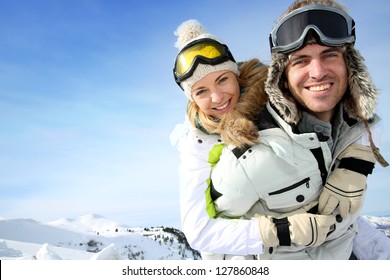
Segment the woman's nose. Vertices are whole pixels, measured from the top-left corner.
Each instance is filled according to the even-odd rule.
[[[217,90],[213,90],[211,94],[211,99],[213,103],[220,103],[223,99],[223,93]]]

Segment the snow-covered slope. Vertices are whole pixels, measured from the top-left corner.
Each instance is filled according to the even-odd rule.
[[[65,218],[46,223],[42,223],[31,219],[0,219],[0,259],[71,259],[75,260],[90,259],[117,259],[160,260],[199,259],[199,254],[188,246],[183,234],[178,229],[161,227],[155,228],[134,228],[116,223],[98,215],[87,215],[75,218]]]
[[[13,259],[22,259],[55,260],[60,259],[73,260],[102,259],[109,260],[115,259],[124,260],[128,259],[139,260],[167,260],[200,259],[199,253],[190,248],[182,232],[177,229],[161,227],[151,228],[133,228],[126,225],[122,225],[98,215],[93,214],[74,218],[63,218],[55,221],[44,223],[29,219],[10,219],[0,218],[0,259],[6,260]],[[390,237],[390,217],[382,217],[364,216],[372,226],[384,231]]]
[[[383,231],[389,238],[390,236],[390,217],[384,217],[368,216],[364,216],[364,218],[366,218],[372,226],[378,229]]]

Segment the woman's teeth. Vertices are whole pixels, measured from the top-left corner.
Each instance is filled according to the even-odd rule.
[[[229,102],[230,101],[227,102],[221,106],[220,107],[216,107],[217,110],[223,110],[224,109],[228,106]]]

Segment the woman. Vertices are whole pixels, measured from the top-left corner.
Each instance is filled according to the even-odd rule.
[[[262,254],[266,234],[261,235],[259,227],[260,218],[248,219],[229,219],[217,218],[222,216],[232,217],[234,213],[221,213],[218,201],[219,194],[212,193],[213,189],[210,183],[210,170],[217,162],[225,145],[221,141],[218,132],[224,134],[225,130],[220,130],[232,123],[238,127],[246,128],[236,135],[237,130],[230,130],[224,138],[233,140],[243,138],[237,142],[242,143],[247,140],[257,142],[257,130],[252,123],[241,116],[246,113],[248,117],[255,115],[267,102],[264,92],[264,81],[266,77],[266,68],[254,60],[242,64],[239,71],[233,57],[227,47],[220,44],[214,36],[207,34],[201,25],[195,21],[189,21],[180,26],[177,32],[179,36],[177,46],[182,50],[179,54],[176,62],[175,73],[176,82],[180,85],[189,99],[188,114],[188,119],[191,125],[183,128],[185,132],[176,144],[181,154],[182,161],[181,170],[181,209],[183,230],[192,247],[203,252],[213,252],[208,258],[222,258],[224,253],[244,256]],[[310,218],[314,218],[318,223],[322,224],[318,242],[312,245],[318,245],[322,243],[331,226],[335,221],[333,215],[316,215],[310,214]],[[300,236],[293,241],[306,242],[305,236]],[[203,59],[194,62],[196,54],[203,54]],[[195,47],[199,44],[203,44],[202,53]],[[246,206],[250,209],[254,201]],[[298,210],[297,216],[301,214],[303,210]],[[245,213],[240,213],[236,216],[240,217]],[[229,118],[224,117],[229,111]],[[229,203],[228,199],[222,203]]]

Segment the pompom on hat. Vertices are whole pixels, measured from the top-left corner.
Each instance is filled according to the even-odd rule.
[[[193,100],[191,93],[192,86],[198,81],[204,77],[208,74],[214,72],[226,70],[235,73],[238,77],[239,73],[238,65],[235,61],[228,60],[221,63],[214,65],[206,64],[202,63],[198,64],[195,70],[192,75],[188,78],[180,83],[180,85],[184,91],[188,99]],[[175,45],[180,51],[193,41],[205,38],[209,38],[219,42],[219,43],[223,44],[223,42],[218,38],[211,34],[207,33],[206,29],[196,20],[192,19],[184,22],[180,25],[174,33],[178,38]]]

